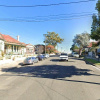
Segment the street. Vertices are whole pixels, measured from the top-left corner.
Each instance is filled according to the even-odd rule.
[[[100,70],[89,64],[86,64],[86,62],[82,60],[77,58],[69,57],[69,61],[59,61],[59,57],[55,56],[56,57],[51,57],[42,61],[39,61],[39,63],[35,63],[34,65],[24,65],[17,67],[17,66],[13,68],[3,68],[2,71],[6,73],[0,75],[0,100],[100,100]]]

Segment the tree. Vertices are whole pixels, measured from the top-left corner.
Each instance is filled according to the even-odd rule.
[[[98,12],[98,16],[94,14],[93,14],[92,18],[93,20],[91,30],[91,38],[96,40],[100,42],[100,0],[98,0],[97,4],[96,5],[96,9]]]
[[[78,52],[79,51],[79,47],[77,45],[73,44],[71,48],[69,49],[74,52]]]
[[[47,34],[45,34],[46,39],[45,39],[44,43],[45,42],[49,45],[53,45],[55,48],[58,43],[61,43],[65,40],[61,38],[60,37],[57,33],[53,32],[47,32]]]
[[[77,34],[74,38],[73,40],[74,44],[78,45],[79,49],[79,54],[81,57],[81,55],[83,48],[87,47],[89,43],[90,39],[90,34],[86,33],[81,33],[83,34]]]
[[[53,45],[47,45],[46,48],[46,52],[50,54],[50,53],[54,53],[55,51],[55,49]]]

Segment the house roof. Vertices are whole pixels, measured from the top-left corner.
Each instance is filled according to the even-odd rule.
[[[97,44],[99,42],[90,42],[88,46],[86,47],[90,47],[89,48],[93,46],[93,44]]]
[[[3,39],[3,37],[1,33],[0,35],[0,39]]]
[[[42,44],[36,44],[38,45],[34,45],[37,46],[46,46]]]
[[[15,39],[8,35],[2,34],[0,32],[0,39],[2,39],[6,42],[11,44],[12,43],[19,45],[24,45],[25,47],[25,44]]]
[[[33,45],[29,43],[30,44],[26,44],[26,47],[28,45],[32,45],[33,47]]]

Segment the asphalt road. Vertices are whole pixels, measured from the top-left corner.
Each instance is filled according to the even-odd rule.
[[[49,58],[33,65],[29,65],[21,66],[21,65],[17,67],[13,68],[3,68],[2,71],[7,73],[0,75],[0,100],[100,100],[100,70],[97,69],[91,65],[87,64],[82,60],[81,59],[69,58],[69,62],[63,61],[59,61],[59,58],[57,57],[51,57]]]

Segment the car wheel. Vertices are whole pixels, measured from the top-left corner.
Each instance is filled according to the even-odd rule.
[[[31,63],[34,64],[34,63],[35,62]]]

